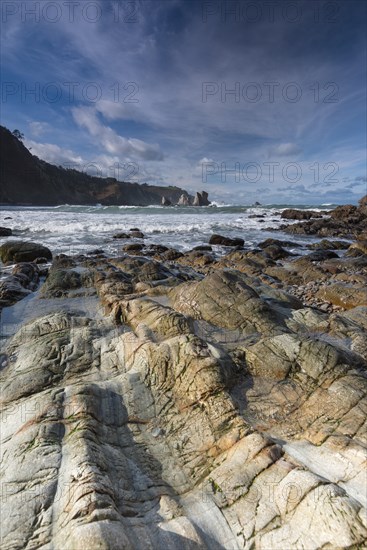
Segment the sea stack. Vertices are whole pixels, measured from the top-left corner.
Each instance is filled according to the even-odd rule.
[[[162,196],[161,205],[164,206],[171,206],[172,204],[170,200],[168,198],[164,196]]]
[[[205,191],[200,192],[202,193],[197,192],[193,202],[193,206],[208,206],[211,204],[209,200],[208,199],[208,193]]]
[[[183,193],[180,197],[178,203],[179,206],[189,206],[190,204],[189,198],[187,194]]]

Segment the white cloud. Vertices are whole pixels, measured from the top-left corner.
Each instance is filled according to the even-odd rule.
[[[50,126],[47,122],[33,121],[28,123],[31,133],[34,137],[38,137],[50,130]]]
[[[25,144],[30,150],[32,154],[52,164],[59,165],[66,165],[72,163],[81,167],[86,163],[81,156],[69,149],[64,149],[55,144],[45,143],[41,143],[31,140],[26,140]]]
[[[92,107],[76,107],[72,109],[73,118],[80,127],[84,127],[95,140],[99,146],[103,148],[107,153],[124,157],[129,156],[140,159],[147,160],[163,160],[163,154],[158,144],[150,144],[142,140],[134,138],[126,138],[119,135],[109,126],[105,126],[100,122],[96,110]]]
[[[284,157],[297,155],[302,152],[300,148],[297,144],[289,142],[287,143],[282,143],[269,149],[269,152],[270,156]]]

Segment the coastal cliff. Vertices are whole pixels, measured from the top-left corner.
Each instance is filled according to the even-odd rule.
[[[162,196],[166,197],[171,203],[176,204],[183,193],[187,195],[186,191],[180,188],[171,186],[157,186],[117,181],[113,178],[102,178],[94,177],[73,169],[67,169],[47,163],[35,156],[5,127],[0,126],[0,204],[7,205],[51,206],[65,204],[93,205],[97,203],[105,205],[127,205],[144,206],[161,204]],[[190,201],[195,198],[190,196]]]

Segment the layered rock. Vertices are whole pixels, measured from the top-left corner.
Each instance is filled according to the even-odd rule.
[[[170,265],[143,257],[96,258],[56,258],[42,290],[25,304],[24,326],[7,342],[1,360],[0,382],[2,389],[1,445],[2,509],[1,547],[7,550],[31,548],[77,550],[104,548],[111,550],[150,548],[254,548],[262,550],[292,548],[362,548],[367,539],[365,478],[363,468],[366,442],[366,312],[360,307],[329,314],[310,308],[273,284],[276,280],[262,270],[284,269],[262,251],[236,251],[197,270],[190,268],[186,254]]]

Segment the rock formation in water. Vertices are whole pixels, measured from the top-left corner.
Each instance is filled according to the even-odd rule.
[[[202,193],[197,192],[194,199],[193,204],[193,206],[208,206],[210,205],[210,201],[208,199],[208,193],[204,191],[200,192]]]
[[[285,549],[364,548],[367,540],[365,455],[366,443],[366,420],[367,300],[336,306],[328,312],[307,305],[306,297],[297,298],[293,290],[318,280],[322,289],[336,285],[351,289],[366,285],[367,256],[360,249],[357,255],[320,260],[304,257],[288,258],[286,266],[270,257],[267,250],[288,245],[273,240],[257,250],[236,250],[217,260],[208,247],[182,254],[162,246],[145,244],[142,255],[108,258],[102,253],[78,257],[57,256],[39,293],[31,295],[39,279],[35,264],[19,264],[8,285],[19,284],[28,296],[13,306],[16,315],[25,321],[7,341],[0,357],[1,411],[1,549],[77,550],[162,548],[209,549]],[[22,297],[22,289],[12,303]]]

